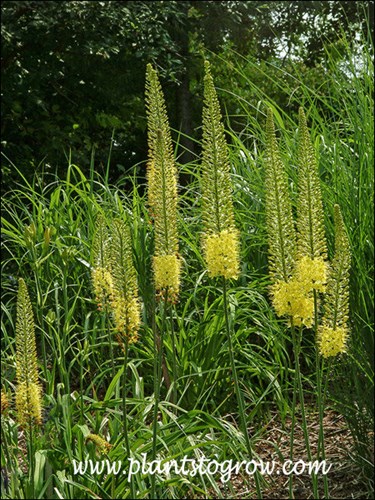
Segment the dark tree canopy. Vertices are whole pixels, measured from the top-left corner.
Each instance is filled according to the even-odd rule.
[[[372,30],[373,2],[303,1],[296,2],[232,1],[105,1],[42,2],[38,1],[3,1],[2,6],[2,141],[4,153],[25,172],[43,160],[52,170],[65,168],[67,155],[71,149],[74,162],[87,169],[93,147],[98,165],[106,163],[113,128],[116,132],[112,156],[112,172],[114,177],[146,159],[146,147],[144,97],[145,66],[152,61],[158,68],[167,99],[172,127],[191,137],[200,125],[201,96],[192,99],[192,89],[200,89],[204,57],[209,57],[209,51],[219,54],[227,45],[245,56],[250,55],[259,61],[280,56],[281,47],[284,58],[292,54],[301,58],[311,68],[324,58],[323,43],[339,39],[341,30],[353,34],[365,25],[367,10]],[[192,139],[181,137],[181,151],[194,149]],[[180,161],[188,161],[192,156],[186,151]]]

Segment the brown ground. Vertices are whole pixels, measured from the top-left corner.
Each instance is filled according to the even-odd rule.
[[[324,419],[325,447],[327,465],[333,464],[327,476],[328,480],[329,494],[330,499],[358,499],[373,498],[368,491],[365,479],[359,466],[353,461],[354,451],[353,439],[342,416],[331,410],[326,410]],[[257,443],[256,452],[263,461],[276,461],[275,470],[280,469],[283,462],[289,459],[291,421],[287,421],[286,428],[283,429],[278,415],[274,414],[266,426],[263,436]],[[229,498],[253,499],[257,498],[253,478],[241,476],[232,477],[231,487],[218,483],[224,497]],[[262,488],[263,498],[270,499],[289,499],[289,476],[275,474],[265,476],[266,484]],[[298,476],[293,475],[293,493],[295,499],[313,499],[312,484],[311,476],[305,473]],[[317,411],[310,411],[307,415],[311,449],[313,460],[316,456],[319,430],[319,417]],[[294,461],[301,459],[308,462],[302,427],[300,424],[301,418],[299,414],[294,436]],[[322,475],[318,476],[319,498],[324,498],[323,482]],[[216,494],[212,491],[212,499]]]

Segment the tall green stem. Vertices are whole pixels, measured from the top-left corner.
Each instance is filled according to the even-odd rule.
[[[323,419],[324,419],[325,393],[325,388],[322,392],[321,376],[324,370],[324,360],[320,364],[319,354],[316,348],[316,361],[317,383],[317,399],[319,411],[319,434],[317,452],[317,460],[319,461],[320,457],[325,460],[324,430]],[[326,475],[323,475],[324,493],[324,498],[327,499],[329,498],[328,480]]]
[[[316,353],[316,365],[317,387],[317,399],[319,411],[319,434],[317,452],[317,460],[320,461],[320,451],[321,453],[322,460],[325,460],[324,429],[323,423],[324,415],[325,398],[326,390],[326,385],[324,388],[322,393],[322,386],[321,381],[324,370],[324,358],[321,364],[320,361],[319,355],[317,347],[315,351]],[[315,339],[317,336],[318,319],[317,314],[317,293],[314,289],[315,324]],[[328,479],[326,475],[323,475],[324,492],[324,496],[327,500],[329,497]]]
[[[164,296],[164,304],[162,318],[162,323],[160,331],[160,342],[158,346],[158,336],[155,321],[154,324],[154,393],[155,401],[154,406],[153,429],[152,452],[152,462],[156,459],[157,428],[158,418],[158,412],[160,400],[160,390],[162,366],[163,350],[163,342],[164,330],[166,322],[166,314],[168,302],[168,287]],[[155,474],[151,474],[151,498],[156,500],[156,478]]]
[[[243,397],[239,385],[238,377],[235,362],[232,342],[229,319],[228,311],[227,288],[226,280],[223,276],[223,291],[224,311],[227,335],[229,353],[236,394],[239,408],[239,414],[244,435],[250,462],[252,459],[252,450],[247,427]],[[254,475],[256,484],[257,498],[261,500],[262,496],[258,471],[256,470]]]
[[[295,374],[293,390],[292,417],[292,424],[290,440],[290,460],[293,461],[294,434],[296,417],[295,419],[296,407],[296,388],[298,388],[299,402],[300,402],[302,419],[302,426],[308,459],[311,463],[312,458],[307,423],[304,401],[302,382],[299,358],[300,356],[301,344],[302,326],[297,335],[291,318],[292,341],[295,355]],[[313,472],[312,477],[314,499],[319,499],[318,495],[317,480],[316,476]],[[292,474],[289,477],[289,497],[293,499],[293,483]]]
[[[294,347],[295,357],[295,363],[294,378],[293,389],[292,412],[292,417],[290,439],[290,461],[293,462],[294,446],[294,442],[295,420],[296,422],[295,415],[296,411],[297,389],[298,384],[297,381],[297,360],[298,356],[297,351],[297,346],[295,330],[293,323],[292,318],[291,319],[292,343]],[[293,496],[293,476],[291,473],[289,476],[289,499],[295,498]]]
[[[171,331],[172,353],[172,361],[173,383],[173,398],[172,400],[174,404],[177,404],[177,399],[178,395],[177,388],[177,371],[176,350],[176,343],[174,326],[173,317],[173,310],[171,307],[170,311],[171,315],[170,317]]]
[[[304,401],[302,382],[299,359],[301,344],[301,339],[302,327],[299,332],[298,337],[296,343],[296,374],[298,386],[300,404],[301,408],[302,421],[302,425],[305,443],[309,462],[311,462],[312,458],[307,422]],[[316,477],[315,473],[312,473],[313,493],[315,499],[318,499],[317,477]]]
[[[112,335],[110,326],[110,322],[108,314],[108,310],[103,316],[102,332],[106,329],[109,346],[110,355],[112,372],[112,378],[116,377],[115,376],[115,368],[114,355],[113,348]]]
[[[30,498],[36,498],[35,493],[35,461],[33,441],[34,438],[33,433],[33,425],[31,419],[29,419],[28,428],[28,438],[29,436],[28,443],[29,456],[30,470],[30,476],[31,494]]]
[[[125,345],[125,350],[123,362],[123,396],[122,400],[123,410],[123,429],[127,458],[130,459],[131,457],[131,453],[128,433],[127,418],[128,418],[127,413],[127,408],[126,399],[127,393],[126,389],[127,381],[127,373],[128,355],[129,343],[128,338],[126,338]],[[131,498],[135,498],[135,495],[133,477],[130,481],[131,494]]]

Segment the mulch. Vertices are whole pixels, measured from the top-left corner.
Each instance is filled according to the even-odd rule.
[[[361,468],[354,460],[355,454],[353,438],[342,415],[326,408],[324,418],[325,453],[327,466],[332,465],[327,475],[328,481],[329,495],[330,499],[359,499],[374,498],[368,490],[368,482],[364,476]],[[265,427],[261,437],[257,442],[254,455],[265,462],[274,460],[276,464],[275,473],[263,477],[266,483],[262,487],[263,499],[289,499],[289,477],[282,474],[282,464],[289,459],[291,419],[287,419],[283,426],[278,414],[274,412]],[[224,498],[256,499],[256,495],[254,477],[241,474],[232,478],[230,486],[217,482]],[[293,480],[293,498],[304,500],[313,499],[312,478],[307,472],[299,475],[292,474]],[[319,431],[319,415],[317,409],[307,408],[307,418],[312,460],[314,461],[317,454],[317,450]],[[297,413],[297,420],[294,433],[294,462],[301,460],[309,462],[306,449],[303,430],[301,423],[301,415]],[[318,486],[319,498],[324,498],[323,480],[322,474],[318,474]],[[216,498],[213,490],[209,498]]]

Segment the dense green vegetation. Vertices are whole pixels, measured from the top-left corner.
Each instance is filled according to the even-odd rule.
[[[287,433],[292,404],[295,359],[290,331],[275,313],[270,303],[265,206],[266,109],[273,109],[278,139],[290,183],[293,212],[297,201],[297,108],[304,106],[319,166],[329,258],[334,252],[333,206],[339,203],[349,238],[352,256],[350,280],[350,335],[348,352],[324,368],[323,376],[328,375],[326,410],[332,408],[344,417],[353,439],[352,467],[358,472],[357,497],[373,498],[373,381],[374,359],[373,314],[373,211],[373,85],[372,2],[4,2],[3,6],[3,102],[2,335],[2,387],[11,401],[16,385],[15,342],[18,278],[23,278],[29,291],[34,316],[43,405],[43,424],[34,432],[32,449],[18,424],[13,400],[2,415],[2,498],[131,498],[136,489],[138,498],[150,497],[150,475],[138,473],[131,484],[122,475],[73,475],[73,460],[94,459],[127,460],[123,429],[124,356],[114,337],[112,317],[96,307],[90,272],[92,246],[98,213],[108,221],[119,218],[130,222],[133,254],[142,308],[142,322],[138,340],[129,351],[126,377],[127,435],[132,457],[140,459],[145,452],[151,457],[155,393],[154,332],[172,323],[176,338],[175,348],[169,326],[164,339],[165,361],[160,396],[157,453],[162,460],[207,457],[219,460],[245,460],[248,455],[239,417],[228,348],[221,281],[207,277],[201,246],[201,113],[203,94],[203,58],[209,58],[224,117],[229,148],[235,217],[241,240],[239,280],[228,282],[229,316],[235,360],[253,448],[276,412],[280,428]],[[179,176],[179,252],[183,263],[179,301],[164,314],[161,302],[155,302],[152,269],[153,242],[151,218],[147,209],[146,178],[147,143],[144,98],[145,70],[149,60],[157,65],[170,116]],[[198,475],[189,478],[174,474],[156,477],[157,498],[214,497],[245,497],[229,482],[223,489],[218,475]],[[302,384],[311,414],[316,406],[315,339],[311,330],[304,329],[301,351]],[[256,498],[254,482],[245,475],[239,480],[248,487],[247,498]],[[92,434],[102,436],[111,446],[108,452],[96,444]],[[261,478],[263,491],[270,487],[270,477]],[[271,444],[276,456],[285,461],[276,443]],[[177,401],[173,401],[174,383],[178,386]]]
[[[103,2],[75,1],[67,2],[3,1],[2,8],[2,142],[4,152],[25,173],[32,173],[41,161],[48,171],[64,174],[70,149],[83,172],[88,176],[91,154],[95,150],[97,171],[103,174],[113,130],[112,159],[110,177],[112,181],[137,166],[137,173],[144,174],[143,163],[147,155],[146,124],[143,99],[146,63],[151,62],[155,64],[164,80],[164,88],[171,124],[179,143],[178,154],[184,164],[194,157],[185,150],[200,153],[194,141],[200,138],[203,59],[215,54],[235,63],[239,54],[258,63],[251,82],[261,88],[264,84],[263,72],[270,74],[273,68],[291,72],[290,61],[297,59],[304,82],[318,91],[323,77],[327,55],[323,46],[327,40],[342,58],[344,48],[340,43],[343,32],[352,40],[361,28],[368,37],[373,29],[373,2],[277,2],[214,2],[210,1],[124,2],[117,1]],[[252,101],[256,97],[233,73],[228,64],[215,64],[213,71],[218,86],[226,90],[225,105],[228,113],[237,115],[239,104],[235,94]],[[299,89],[294,87],[292,96],[267,81],[268,94],[280,105],[296,112],[298,105],[290,102],[290,97],[300,99]],[[246,120],[237,118],[236,131],[246,126]],[[370,17],[366,23],[366,12]]]

